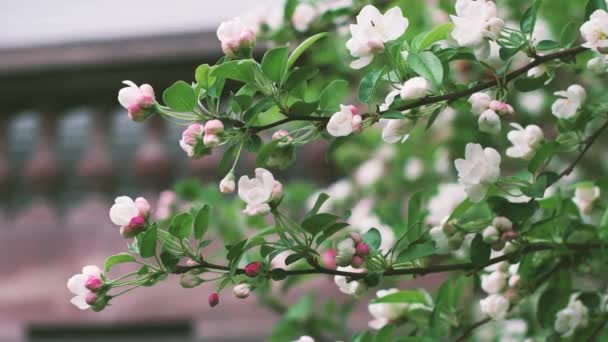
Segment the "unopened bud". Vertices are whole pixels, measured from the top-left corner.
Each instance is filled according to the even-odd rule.
[[[283,187],[281,183],[277,181],[276,181],[273,187],[272,192],[270,197],[270,201],[277,204],[282,200],[283,196]]]
[[[361,236],[359,233],[353,232],[348,236],[356,243],[358,243],[362,241]]]
[[[246,298],[250,295],[251,289],[249,285],[245,283],[244,283],[236,285],[233,289],[233,292],[236,297],[242,299]]]
[[[280,139],[285,141],[290,142],[294,139],[290,136],[288,131],[284,129],[279,129],[281,130],[277,130],[272,136],[272,140],[280,140]]]
[[[139,197],[134,200],[135,205],[139,212],[139,215],[143,218],[147,217],[150,213],[151,209],[151,207],[149,203],[146,199],[142,197]]]
[[[85,300],[85,301],[88,305],[93,306],[99,297],[97,293],[91,292],[90,292],[86,295]]]
[[[509,288],[510,287],[517,288],[520,282],[520,276],[516,274],[516,275],[511,276],[508,281]]]
[[[219,186],[220,192],[226,194],[231,193],[235,191],[236,184],[235,183],[235,177],[234,172],[231,171],[222,179]]]
[[[208,298],[208,302],[210,306],[210,307],[214,307],[218,305],[219,303],[219,297],[218,293],[214,293],[216,292],[212,293],[211,293]]]
[[[513,226],[511,221],[508,218],[501,216],[494,218],[493,222],[492,220],[492,225],[502,232],[510,230],[512,230]]]
[[[224,126],[222,122],[219,120],[215,119],[213,120],[207,121],[204,126],[204,134],[207,135],[216,135],[224,131]]]
[[[356,254],[359,256],[364,257],[368,255],[369,255],[370,251],[369,246],[364,242],[360,242],[356,244]]]
[[[203,138],[203,142],[206,147],[213,147],[217,146],[220,142],[220,140],[218,136],[214,134],[205,134]]]
[[[493,226],[488,226],[488,227],[484,229],[482,233],[484,242],[491,245],[499,241],[500,237],[500,232]]]
[[[360,268],[364,263],[364,259],[361,257],[357,255],[356,255],[351,258],[351,263],[350,265],[354,268]]]
[[[502,234],[501,239],[506,242],[509,241],[511,241],[516,239],[519,237],[519,233],[517,231],[511,230],[507,230],[509,231],[506,231]]]
[[[336,255],[336,251],[334,249],[330,248],[321,254],[321,260],[323,264],[326,268],[332,269],[336,269],[336,263],[335,259]]]
[[[463,237],[461,233],[457,232],[449,238],[448,244],[450,248],[450,249],[455,250],[460,248],[462,244],[463,240]]]
[[[103,281],[98,277],[92,276],[86,280],[85,284],[85,288],[93,292],[96,292],[100,290],[103,285]]]
[[[262,262],[258,261],[254,262],[252,262],[248,264],[245,268],[245,272],[247,276],[252,277],[256,277],[261,271],[263,266]]]
[[[187,272],[180,277],[180,285],[184,288],[192,288],[196,287],[201,284],[204,281],[201,279],[192,272]]]

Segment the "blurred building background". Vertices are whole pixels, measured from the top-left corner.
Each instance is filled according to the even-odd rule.
[[[181,127],[154,119],[142,124],[131,123],[115,98],[123,80],[152,84],[159,94],[175,80],[191,81],[197,65],[219,59],[221,52],[214,31],[220,21],[246,11],[260,2],[245,0],[214,1],[182,0],[172,3],[159,0],[50,1],[27,0],[0,2],[0,222],[0,341],[25,340],[115,338],[158,340],[173,340],[177,337],[227,341],[262,340],[278,316],[256,305],[252,298],[246,304],[224,295],[221,306],[212,311],[205,302],[210,289],[183,290],[175,279],[124,297],[102,313],[81,312],[69,303],[70,295],[65,286],[66,280],[86,263],[101,264],[107,255],[124,250],[124,243],[107,217],[108,208],[117,194],[144,194],[153,201],[159,192],[169,187],[179,177],[194,176],[205,182],[217,182],[220,176],[214,173],[217,155],[190,162],[178,145]]]

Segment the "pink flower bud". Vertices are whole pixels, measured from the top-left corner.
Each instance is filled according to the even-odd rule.
[[[151,210],[151,207],[149,203],[146,199],[142,197],[137,197],[134,202],[137,209],[138,209],[140,216],[144,217],[148,216]]]
[[[235,177],[233,172],[229,172],[221,181],[219,186],[220,192],[226,194],[231,193],[235,191],[236,184],[235,183]]]
[[[93,292],[97,292],[103,285],[103,281],[98,277],[92,276],[85,281],[85,288]]]
[[[293,140],[294,139],[290,136],[288,131],[283,129],[281,129],[277,131],[272,135],[272,140],[277,140],[285,138],[286,139],[284,140],[289,142]]]
[[[135,216],[137,217],[133,217],[130,222],[129,225],[130,228],[134,228],[141,227],[145,225],[145,220],[144,218],[140,216]]]
[[[208,302],[210,306],[210,307],[214,307],[218,305],[219,303],[219,297],[218,293],[214,293],[216,292],[212,293],[211,293],[208,298]]]
[[[332,269],[336,269],[336,265],[335,258],[337,254],[335,250],[331,248],[330,248],[323,252],[321,256],[321,260],[323,264],[326,268]]]
[[[207,135],[216,135],[219,133],[223,132],[224,128],[224,127],[223,123],[219,120],[215,119],[213,120],[207,121],[204,126],[204,134]]]
[[[204,134],[203,142],[205,146],[209,147],[213,147],[217,146],[220,142],[220,140],[218,136],[213,134],[206,134],[205,136]]]
[[[356,244],[356,254],[361,257],[365,257],[365,256],[369,255],[370,251],[369,246],[364,242],[360,242]]]
[[[245,268],[245,272],[247,276],[251,277],[255,277],[259,274],[262,269],[263,265],[261,261],[255,261],[257,262],[252,262],[248,264]]]
[[[511,276],[508,281],[509,288],[510,287],[514,288],[518,287],[518,286],[520,282],[520,276],[516,274],[516,275]]]
[[[354,232],[350,234],[350,238],[356,243],[358,243],[362,241],[360,234]]]
[[[518,232],[513,230],[508,230],[510,231],[506,231],[502,234],[501,239],[504,241],[511,241],[519,237],[519,233]]]
[[[283,188],[281,183],[277,181],[276,181],[273,187],[273,188],[270,199],[271,202],[278,202],[282,199],[283,195]]]
[[[357,255],[356,255],[352,258],[351,265],[352,267],[356,268],[360,268],[364,263],[364,259],[361,257]]]
[[[99,298],[97,294],[93,292],[90,292],[86,295],[85,300],[85,301],[88,305],[93,306],[97,300]]]
[[[509,115],[513,114],[514,111],[512,107],[508,104],[507,103],[495,100],[492,100],[489,104],[489,108],[501,115]]]

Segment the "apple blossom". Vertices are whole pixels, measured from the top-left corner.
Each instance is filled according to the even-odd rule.
[[[419,178],[423,175],[424,171],[424,162],[419,158],[411,158],[406,161],[406,163],[404,169],[404,175],[407,180],[415,180]]]
[[[524,128],[515,122],[510,125],[516,129],[510,131],[507,135],[508,140],[514,145],[506,150],[507,157],[516,158],[520,158],[526,160],[530,160],[535,154],[536,150],[544,139],[544,135],[540,127],[533,125],[529,125]]]
[[[491,109],[486,109],[479,117],[478,121],[479,131],[490,134],[496,134],[500,133],[501,129],[501,122],[500,118],[495,111]]]
[[[399,96],[403,101],[414,100],[419,99],[425,97],[431,88],[431,83],[424,78],[417,76],[409,79],[402,84],[398,84],[394,85],[395,89],[389,92],[386,97],[384,103],[379,107],[380,111],[384,111],[388,110],[394,101],[395,97]]]
[[[235,296],[236,297],[240,299],[244,299],[250,296],[251,288],[249,284],[245,283],[241,283],[233,287],[233,292]]]
[[[351,264],[353,256],[356,254],[355,243],[352,238],[346,238],[336,245],[336,254],[335,261],[336,265],[341,267],[345,267]]]
[[[454,24],[452,36],[457,42],[461,46],[473,48],[477,59],[484,59],[489,56],[490,46],[488,39],[496,41],[505,23],[497,17],[497,8],[493,1],[480,0],[476,1],[472,0],[457,0],[455,7],[456,15],[449,16]]]
[[[284,129],[280,129],[273,133],[272,138],[272,140],[282,140],[286,142],[290,142],[293,141],[293,137],[291,137],[288,131]]]
[[[502,292],[505,288],[507,284],[507,274],[500,271],[494,271],[493,273],[487,274],[481,276],[481,287],[486,293],[491,294],[496,294]]]
[[[360,69],[370,64],[374,57],[374,53],[384,51],[384,43],[397,39],[405,32],[409,24],[408,20],[404,17],[399,7],[394,7],[388,10],[384,15],[375,7],[371,5],[365,5],[356,18],[356,24],[350,24],[351,38],[345,43],[352,56],[358,58],[350,64],[351,68],[356,69]]]
[[[256,177],[251,179],[247,176],[243,176],[239,179],[238,186],[238,192],[239,196],[247,205],[243,212],[247,215],[251,216],[260,215],[265,215],[269,213],[271,209],[270,204],[279,200],[282,195],[282,187],[281,183],[275,180],[271,172],[262,168],[256,168],[255,171]]]
[[[375,319],[369,322],[369,327],[376,330],[379,330],[389,323],[398,319],[403,316],[408,308],[408,303],[375,303],[367,305],[370,313]],[[380,298],[399,292],[399,290],[394,288],[376,291],[376,297]]]
[[[182,133],[181,138],[179,142],[180,147],[185,151],[188,156],[192,158],[200,156],[202,153],[198,151],[201,149],[201,145],[205,129],[203,124],[197,123],[193,123],[186,128]]]
[[[120,226],[121,235],[126,238],[130,238],[140,233],[145,227],[145,219],[150,215],[150,206],[145,198],[139,197],[134,201],[129,196],[120,196],[115,199],[115,203],[111,208],[109,214],[111,220],[115,225]]]
[[[241,57],[245,58],[249,56],[255,44],[255,33],[253,29],[247,26],[239,18],[235,18],[221,23],[217,30],[217,36],[221,43],[222,50],[227,56],[232,58],[237,57]]]
[[[590,186],[582,185],[576,187],[574,196],[572,200],[583,215],[589,215],[593,208],[593,203],[600,195],[600,188],[596,186]]]
[[[206,147],[211,148],[216,146],[219,145],[220,141],[220,139],[217,135],[213,134],[205,134],[203,137],[203,143],[205,146]]]
[[[505,297],[499,294],[492,294],[484,299],[480,300],[480,308],[482,313],[495,320],[502,320],[505,318],[510,306],[509,300]]]
[[[515,112],[512,106],[504,102],[496,100],[492,100],[489,104],[489,109],[493,110],[494,111],[498,114],[502,116],[511,115]]]
[[[569,119],[574,118],[581,107],[586,98],[586,92],[584,88],[577,84],[569,86],[566,91],[558,91],[554,93],[557,96],[561,97],[554,102],[551,107],[553,115],[554,115],[560,119]]]
[[[589,323],[589,310],[581,301],[577,299],[578,295],[576,293],[570,297],[567,307],[557,312],[556,319],[554,326],[556,332],[557,332],[564,338],[571,337],[577,329],[586,327]]]
[[[483,230],[482,234],[484,242],[491,245],[499,241],[500,239],[500,232],[493,226],[488,226]]]
[[[527,76],[530,78],[537,78],[542,76],[548,72],[547,67],[545,64],[541,64],[539,65],[534,67],[529,70],[528,69]]]
[[[340,291],[345,294],[350,295],[357,297],[361,295],[367,291],[367,285],[362,281],[354,280],[350,280],[349,277],[340,275],[334,276],[334,281]],[[337,271],[351,272],[355,273],[364,272],[364,269],[357,269],[350,266],[344,267],[337,267]]]
[[[340,105],[340,111],[333,114],[330,119],[327,125],[327,130],[329,134],[336,137],[347,136],[354,132],[357,132],[361,130],[362,121],[362,117],[358,114],[357,108],[351,105],[350,106]]]
[[[208,302],[210,306],[210,307],[214,307],[218,305],[219,303],[220,297],[219,299],[219,294],[214,292],[215,293],[211,293],[208,297]]]
[[[585,22],[580,28],[580,32],[585,42],[582,46],[591,49],[595,50],[601,53],[605,53],[608,52],[608,13],[604,10],[598,9],[591,14],[588,21]]]
[[[302,32],[307,31],[310,25],[317,17],[319,13],[315,7],[310,4],[304,2],[300,2],[295,8],[291,20],[294,28],[298,31]]]
[[[226,194],[228,194],[234,192],[236,187],[235,182],[235,176],[233,171],[230,171],[221,181],[219,185],[220,192]]]
[[[103,282],[100,268],[94,265],[88,265],[83,267],[82,272],[71,277],[67,282],[67,287],[75,296],[69,301],[74,305],[80,309],[85,310],[93,306],[98,298],[94,293],[101,289]]]
[[[471,106],[471,110],[473,113],[478,115],[490,108],[490,103],[493,99],[485,93],[478,92],[471,95],[468,100]]]
[[[138,87],[134,82],[126,80],[122,82],[128,86],[121,89],[118,94],[118,100],[122,107],[128,110],[128,115],[131,120],[138,122],[140,122],[144,120],[152,114],[151,108],[155,102],[155,96],[153,88],[148,84],[144,84]]]
[[[465,149],[465,159],[456,159],[455,166],[458,172],[459,181],[465,188],[468,198],[473,202],[478,203],[485,197],[488,187],[497,181],[500,175],[500,167],[501,157],[495,149],[491,148],[484,148],[478,144],[468,143]]]
[[[454,234],[451,224],[447,221],[449,220],[449,216],[444,217],[439,225],[435,226],[429,230],[429,235],[431,239],[434,242],[437,254],[447,254],[452,251],[455,244],[455,242],[450,243],[451,239],[450,236]],[[459,242],[462,242],[461,238]]]
[[[409,137],[409,133],[414,126],[415,122],[411,120],[407,119],[380,119],[380,123],[383,127],[382,132],[382,139],[387,143],[391,144],[399,142],[405,142]]]

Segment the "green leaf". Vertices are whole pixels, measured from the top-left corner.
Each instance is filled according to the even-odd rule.
[[[520,26],[522,33],[526,34],[530,34],[533,32],[537,17],[539,8],[543,0],[534,0],[531,7],[528,8],[523,15],[520,22]]]
[[[556,49],[560,48],[560,43],[552,40],[542,40],[536,45],[536,49],[539,51],[544,51]]]
[[[250,83],[254,82],[255,78],[256,68],[259,72],[259,66],[254,60],[248,59],[243,60],[239,60],[226,62],[222,64],[217,66],[212,70],[211,75],[212,76],[235,80],[245,83]]]
[[[521,92],[528,92],[536,90],[544,86],[545,82],[550,78],[546,73],[541,76],[533,78],[520,78],[514,81],[514,88]]]
[[[284,87],[287,91],[315,77],[319,73],[319,69],[315,67],[309,66],[305,66],[301,67],[298,67],[292,70],[288,75]]]
[[[418,47],[418,50],[423,50],[438,41],[444,40],[448,38],[454,27],[453,23],[445,23],[441,25],[437,26],[427,33],[421,41]]]
[[[291,68],[302,54],[311,46],[320,39],[328,35],[327,31],[322,33],[319,33],[315,35],[308,38],[299,45],[292,53],[289,57],[287,64],[287,68]]]
[[[190,85],[183,81],[177,81],[163,92],[163,100],[167,106],[176,111],[181,112],[191,112],[196,104],[197,100],[195,92]]]
[[[348,93],[349,89],[348,82],[344,80],[334,80],[324,89],[320,95],[319,109],[323,111],[332,112],[337,112],[339,109],[339,105],[342,103],[344,95]]]
[[[543,172],[537,177],[535,182],[530,186],[521,188],[522,193],[527,196],[535,198],[540,198],[544,197],[545,190],[551,185],[557,181],[560,177],[556,173],[552,172]]]
[[[369,104],[372,99],[381,78],[384,72],[383,68],[380,69],[372,70],[363,77],[360,84],[358,92],[358,97],[360,102],[367,104]]]
[[[317,197],[317,198],[313,207],[307,214],[308,217],[312,216],[318,213],[318,211],[325,202],[330,196],[325,193],[320,193]]]
[[[296,254],[291,254],[285,259],[285,263],[286,265],[290,265],[296,262],[301,259],[306,257],[306,254],[304,253],[294,253]]]
[[[253,106],[246,111],[243,116],[243,120],[248,124],[253,122],[260,114],[265,112],[275,106],[275,100],[271,97],[265,97],[260,100]]]
[[[194,235],[197,240],[200,240],[205,234],[208,228],[210,219],[211,210],[209,205],[205,205],[200,209],[199,209],[195,217],[194,224]]]
[[[157,236],[157,227],[153,227],[148,229],[141,235],[140,254],[141,258],[148,258],[153,256],[156,254]]]
[[[481,234],[476,234],[471,244],[470,253],[471,257],[471,261],[475,267],[480,269],[486,266],[486,265],[490,259],[491,249],[489,245],[484,242]]]
[[[316,214],[311,216],[304,219],[301,225],[303,229],[311,234],[311,235],[316,236],[320,232],[332,226],[336,222],[339,217],[335,215],[326,213]]]
[[[534,156],[530,161],[528,165],[528,171],[533,174],[534,174],[544,165],[546,161],[550,159],[554,153],[555,145],[553,142],[547,142],[542,145],[536,152]]]
[[[195,72],[195,78],[199,87],[203,89],[208,89],[210,85],[214,83],[216,79],[215,77],[210,77],[210,75],[212,68],[207,64],[203,64],[198,67],[197,68]]]
[[[532,216],[538,207],[538,205],[536,202],[528,203],[510,203],[507,199],[500,197],[493,196],[487,200],[488,204],[494,213],[498,216],[504,216],[510,219],[514,224],[514,229],[519,229],[521,224]]]
[[[317,237],[316,242],[318,244],[320,244],[328,238],[342,229],[348,226],[349,226],[349,224],[344,222],[337,222],[330,227],[326,229]]]
[[[287,62],[288,56],[288,47],[278,47],[268,50],[263,57],[261,65],[262,70],[265,75],[271,80],[278,84],[281,84],[286,73],[288,68]]]
[[[171,222],[168,230],[170,234],[176,237],[181,240],[187,238],[190,234],[192,230],[192,226],[193,220],[192,216],[188,213],[181,213],[174,216]]]
[[[229,170],[237,154],[240,147],[241,146],[237,143],[228,147],[225,151],[223,155],[218,168],[220,174],[226,174]]]
[[[579,26],[578,24],[573,22],[570,22],[564,26],[560,34],[560,38],[559,42],[562,47],[568,47],[572,45],[577,39],[579,34]]]
[[[374,250],[377,250],[380,246],[382,241],[381,236],[379,232],[376,228],[371,228],[364,234],[362,236],[363,241],[367,243],[368,246]]]
[[[439,58],[429,51],[424,51],[417,54],[415,53],[411,53],[408,55],[407,62],[414,72],[428,80],[433,83],[434,86],[440,86],[443,80],[444,69]]]
[[[590,17],[590,16],[594,11],[599,9],[604,10],[608,10],[605,0],[588,0],[585,10],[585,17],[586,19]]]
[[[294,12],[299,2],[299,0],[286,0],[283,14],[283,18],[285,22],[290,22]]]
[[[416,290],[404,290],[398,292],[387,295],[383,297],[374,299],[374,300],[370,302],[374,304],[379,303],[416,303],[425,304],[427,303],[426,298],[423,292]]]
[[[537,317],[542,327],[552,327],[554,323],[557,312],[562,309],[565,308],[568,303],[570,295],[571,287],[569,276],[565,270],[560,272],[547,281],[548,286],[544,292],[543,292],[538,301]]]
[[[395,330],[395,325],[393,324],[387,324],[379,331],[374,340],[374,342],[390,342],[394,340],[393,334]]]
[[[248,239],[245,239],[230,248],[227,255],[227,259],[230,261],[233,261],[239,257],[242,253],[244,248],[247,243]]]
[[[259,151],[256,158],[256,165],[260,167],[263,167],[267,165],[268,161],[271,156],[273,151],[277,148],[278,144],[282,141],[277,139],[278,140],[273,140],[270,142],[264,145],[263,146]]]
[[[381,117],[384,119],[406,119],[407,117],[402,112],[395,110],[388,110],[384,112],[381,112]]]
[[[121,253],[119,254],[113,255],[108,257],[105,262],[104,267],[104,272],[109,272],[114,265],[122,263],[134,262],[137,260],[133,256],[127,253]]]
[[[422,219],[422,192],[415,192],[410,198],[408,204],[408,227],[412,227],[413,225],[421,223]]]
[[[429,256],[435,254],[435,247],[433,242],[425,242],[423,243],[419,243],[410,245],[404,250],[399,254],[396,260],[396,263],[402,263],[407,262]]]
[[[163,248],[161,251],[160,255],[160,259],[162,263],[169,272],[173,272],[174,271],[176,266],[180,260],[180,258],[169,251]]]

